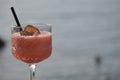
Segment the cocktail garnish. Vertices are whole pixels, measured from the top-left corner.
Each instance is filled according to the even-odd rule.
[[[31,25],[27,25],[24,29],[24,31],[21,31],[20,34],[26,36],[30,36],[40,34],[40,31],[35,27]]]

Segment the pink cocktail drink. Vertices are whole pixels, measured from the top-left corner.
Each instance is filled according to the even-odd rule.
[[[12,52],[15,57],[20,60],[26,63],[31,64],[37,63],[47,58],[51,55],[52,45],[52,36],[50,32],[46,31],[41,31],[40,34],[31,36],[24,36],[20,35],[20,34],[19,32],[15,33],[12,34]]]
[[[14,26],[11,28],[12,34],[11,33],[12,47],[12,53],[16,59],[17,58],[19,60],[28,64],[30,71],[30,80],[33,80],[35,76],[36,66],[38,64],[35,64],[44,60],[50,56],[52,51],[52,38],[51,25],[49,24],[34,24],[32,25],[28,25]]]

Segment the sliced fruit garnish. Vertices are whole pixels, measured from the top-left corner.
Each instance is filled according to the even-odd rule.
[[[36,33],[40,34],[40,31],[35,27],[31,25],[27,25],[24,30],[25,31],[35,34],[33,33]]]
[[[29,32],[25,31],[20,32],[21,35],[28,36],[32,36],[33,34]]]
[[[40,31],[35,27],[31,25],[27,25],[24,29],[24,31],[21,31],[20,34],[26,36],[30,36],[40,34]]]

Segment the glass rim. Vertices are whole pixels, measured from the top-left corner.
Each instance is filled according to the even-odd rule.
[[[25,27],[27,25],[40,26],[47,26],[52,27],[52,25],[51,24],[43,23],[25,23],[20,25],[22,26],[20,27]],[[19,28],[21,28],[16,25],[12,25],[11,28],[16,28],[14,27]]]

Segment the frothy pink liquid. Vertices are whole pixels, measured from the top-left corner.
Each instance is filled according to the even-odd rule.
[[[52,36],[50,32],[44,31],[40,31],[42,32],[38,35],[28,36],[21,36],[20,33],[13,33],[12,36],[12,52],[15,57],[20,60],[26,63],[33,64],[33,63],[37,63],[47,58],[51,55],[52,47]]]

